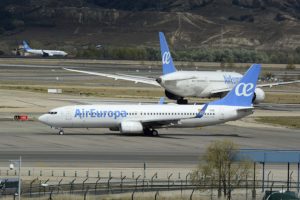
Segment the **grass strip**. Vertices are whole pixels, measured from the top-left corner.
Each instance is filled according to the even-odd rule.
[[[255,118],[256,121],[261,123],[265,123],[277,125],[283,126],[291,128],[295,128],[299,129],[300,127],[300,116],[293,117],[287,116],[267,116],[265,117],[261,117]]]

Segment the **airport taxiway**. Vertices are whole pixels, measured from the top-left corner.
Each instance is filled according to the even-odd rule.
[[[200,156],[204,153],[207,146],[213,141],[226,139],[231,140],[238,144],[242,148],[296,149],[299,149],[299,145],[300,137],[299,130],[279,127],[243,127],[232,125],[219,125],[210,127],[185,129],[164,129],[160,130],[160,137],[150,137],[139,135],[123,135],[119,133],[112,132],[106,129],[65,129],[66,135],[61,136],[57,135],[57,131],[35,121],[20,122],[14,121],[0,121],[0,133],[1,137],[0,144],[0,162],[6,162],[10,159],[22,155],[25,166],[34,166],[38,165],[47,166],[73,166],[88,167],[97,166],[101,167],[108,166],[114,167],[119,166],[136,167],[145,162],[154,167],[171,166],[184,166],[188,167],[195,166],[198,162]]]
[[[66,95],[54,95],[23,91],[0,89],[0,166],[7,166],[7,161],[22,155],[24,166],[65,167],[140,167],[145,161],[151,167],[194,167],[198,162],[200,156],[204,153],[207,146],[213,141],[227,139],[234,141],[242,148],[294,149],[299,149],[300,134],[298,129],[292,129],[258,124],[249,117],[239,121],[210,127],[186,129],[160,129],[160,137],[148,137],[140,135],[123,135],[117,132],[112,132],[106,129],[65,129],[65,136],[58,136],[56,131],[36,121],[37,116],[53,108],[66,105],[111,102],[116,101],[116,99]],[[125,81],[117,81],[101,77],[69,72],[61,69],[61,66],[49,66],[46,61],[43,65],[34,65],[18,66],[1,63],[0,70],[0,81],[3,85],[12,84],[29,86],[33,85],[54,86],[66,85],[74,87],[95,87],[102,86],[135,87],[146,88],[153,87],[142,84],[136,84]],[[113,73],[117,72],[126,74],[157,77],[161,74],[160,66],[148,67],[141,69],[137,66],[92,63],[83,67],[76,65],[77,69]],[[300,116],[299,104],[292,105],[276,104],[261,104],[253,116]],[[14,114],[28,114],[33,121],[22,122],[12,121]],[[299,92],[299,84],[295,86],[287,86],[291,92]],[[131,103],[132,99],[118,99],[122,103],[127,100]],[[281,73],[282,69],[274,70]],[[136,104],[140,99],[134,99]],[[155,100],[151,99],[152,103],[159,100]]]

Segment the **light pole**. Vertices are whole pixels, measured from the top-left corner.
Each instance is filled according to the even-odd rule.
[[[18,199],[20,200],[21,198],[21,164],[22,162],[21,157],[20,155],[19,160],[10,160],[10,170],[13,170],[14,169],[14,165],[16,165],[18,168]]]

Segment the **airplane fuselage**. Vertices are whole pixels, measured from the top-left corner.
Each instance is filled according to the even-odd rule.
[[[35,54],[43,56],[65,56],[68,54],[64,51],[56,50],[49,50],[33,49],[29,49],[25,51],[32,54]]]
[[[81,105],[67,106],[54,109],[48,113],[43,115],[39,118],[40,121],[52,127],[59,128],[109,128],[118,131],[122,122],[135,122],[139,123],[144,127],[156,128],[173,127],[179,127],[183,128],[194,127],[199,127],[218,124],[238,119],[253,113],[252,110],[242,111],[242,112],[237,109],[240,107],[213,105],[209,105],[202,117],[197,117],[197,115],[204,105],[180,105],[174,104],[158,105],[142,105]]]
[[[178,71],[161,76],[159,80],[159,84],[168,91],[178,96],[185,97],[189,96],[198,97],[210,97],[214,95],[214,91],[225,90],[231,90],[239,81],[242,77],[242,75],[238,73],[234,72],[202,71],[204,72],[198,71]]]

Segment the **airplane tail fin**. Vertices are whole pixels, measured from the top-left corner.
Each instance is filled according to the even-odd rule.
[[[160,45],[161,51],[162,63],[163,71],[163,75],[175,72],[176,70],[175,66],[174,66],[170,51],[169,50],[164,34],[161,32],[159,32]]]
[[[30,50],[31,49],[29,45],[28,45],[26,41],[23,41],[23,48],[26,50]]]
[[[219,105],[240,106],[246,106],[244,107],[252,106],[252,102],[257,82],[261,69],[261,65],[259,64],[253,64],[248,70],[239,82],[224,98],[211,102],[210,105]]]

